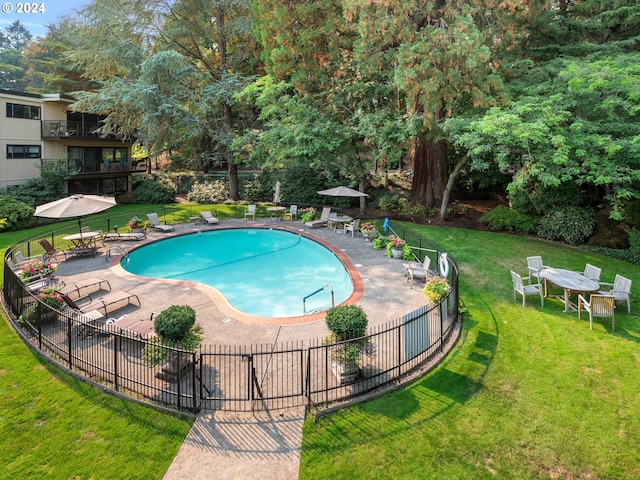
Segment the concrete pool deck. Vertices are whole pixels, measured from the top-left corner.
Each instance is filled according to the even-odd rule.
[[[252,413],[220,412],[204,412],[199,415],[165,476],[165,480],[218,478],[223,479],[296,479],[298,475],[304,408],[283,411],[264,411]],[[76,258],[60,263],[56,275],[68,285],[84,278],[94,277],[109,280],[112,291],[125,290],[140,297],[141,306],[130,305],[114,312],[109,317],[118,317],[124,314],[145,319],[171,305],[191,305],[196,311],[197,322],[204,330],[204,343],[237,345],[244,344],[263,344],[319,338],[329,334],[321,314],[297,324],[247,321],[223,305],[209,287],[199,287],[185,282],[180,284],[149,280],[122,273],[120,267],[112,264],[121,249],[127,250],[142,244],[123,241],[105,244],[95,257]],[[219,226],[184,224],[176,225],[176,234],[216,228],[247,227],[285,228],[306,233],[329,244],[342,253],[360,279],[362,288],[357,302],[367,314],[370,325],[380,325],[394,320],[426,303],[418,281],[411,287],[404,275],[403,261],[386,257],[385,252],[373,250],[371,243],[360,236],[353,238],[323,227],[305,228],[299,220],[283,222],[266,219],[222,219]],[[149,231],[148,242],[174,234]]]

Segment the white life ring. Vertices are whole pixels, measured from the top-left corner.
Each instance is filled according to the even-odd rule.
[[[449,270],[449,266],[448,262],[447,253],[445,252],[440,255],[438,262],[439,267],[442,278],[443,277],[447,278],[448,276]]]

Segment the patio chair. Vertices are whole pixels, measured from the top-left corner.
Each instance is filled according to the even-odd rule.
[[[543,288],[540,283],[530,284],[531,277],[523,277],[517,273],[511,270],[511,275],[513,283],[514,293],[514,301],[516,301],[516,297],[518,293],[522,295],[523,300],[522,304],[525,308],[526,298],[527,295],[539,295],[541,300],[541,306],[544,307],[544,301]],[[530,283],[526,284],[525,285],[524,280],[526,280]]]
[[[583,309],[589,313],[590,324],[590,328],[593,329],[593,317],[607,318],[611,318],[612,322],[612,331],[615,331],[615,296],[609,295],[591,294],[588,302],[582,294],[578,294],[578,317],[581,318],[581,311]]]
[[[290,205],[289,212],[287,212],[283,213],[282,219],[285,220],[292,220],[297,217],[297,205]]]
[[[106,241],[139,241],[147,238],[145,232],[124,232],[116,231],[102,235],[103,246]]]
[[[403,266],[406,270],[407,282],[410,282],[412,289],[413,287],[413,279],[424,279],[426,284],[427,279],[435,275],[429,270],[431,259],[426,254],[423,263],[417,262],[411,262],[403,264]]]
[[[150,224],[150,228],[164,232],[168,232],[175,231],[174,226],[162,224],[160,221],[157,213],[151,213],[147,215]]]
[[[98,287],[93,290],[107,290],[111,291],[110,281],[93,277],[82,280],[75,283],[64,287],[57,290],[61,295],[65,295],[69,296],[74,293],[77,296],[74,298],[80,298],[84,296],[82,291],[96,287]]]
[[[592,265],[588,263],[585,266],[584,272],[583,274],[586,278],[599,282],[602,269],[600,268]]]
[[[219,219],[213,216],[211,212],[209,211],[201,211],[201,216],[206,223],[211,224],[217,224],[219,223]]]
[[[320,218],[316,220],[312,220],[305,223],[306,226],[313,227],[319,227],[326,226],[331,212],[331,207],[324,207],[321,214]]]
[[[540,276],[540,272],[545,268],[547,268],[543,263],[541,256],[531,256],[527,257],[527,261],[529,277],[535,277],[538,283],[542,282],[541,281]]]
[[[354,221],[350,223],[345,224],[343,233],[346,235],[347,232],[351,232],[352,236],[352,238],[356,236],[362,232],[359,231],[360,225],[360,219],[354,219]]]
[[[617,273],[613,284],[605,282],[602,282],[601,285],[613,287],[611,289],[604,291],[597,291],[598,294],[606,295],[610,295],[614,297],[616,302],[621,301],[626,301],[628,309],[628,313],[631,313],[630,304],[630,297],[632,281],[618,274]]]
[[[85,313],[97,310],[103,310],[105,317],[110,310],[116,310],[130,304],[133,299],[135,299],[138,305],[141,306],[140,301],[138,296],[125,291],[118,291],[116,292],[112,292],[93,301],[89,295],[85,297],[89,299],[89,303],[80,306],[73,300],[66,295],[61,295],[65,302],[71,309]],[[110,308],[112,307],[126,301],[126,305],[123,305],[116,308]]]
[[[47,257],[52,260],[62,255],[65,260],[67,259],[67,255],[65,251],[59,251],[54,248],[47,239],[40,239],[39,243],[44,249]]]
[[[254,204],[249,204],[247,207],[246,211],[244,213],[244,217],[245,219],[250,216],[255,220],[256,210],[256,205]]]

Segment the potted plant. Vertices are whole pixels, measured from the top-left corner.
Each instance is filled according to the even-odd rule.
[[[301,222],[304,224],[315,219],[316,211],[317,210],[313,207],[309,207],[302,210]]]
[[[423,290],[427,298],[428,303],[436,304],[440,303],[445,296],[451,291],[451,286],[446,278],[440,276],[436,276],[428,279]]]
[[[176,381],[181,370],[190,366],[190,355],[186,353],[177,353],[176,349],[185,350],[191,352],[195,351],[202,342],[202,329],[195,322],[196,317],[195,310],[187,305],[172,305],[158,314],[154,321],[154,328],[158,337],[146,346],[143,354],[146,361],[152,365],[164,364],[161,371],[156,376],[163,380]]]
[[[374,249],[377,250],[385,249],[386,248],[389,241],[389,238],[383,235],[378,234],[373,238],[372,243]]]
[[[410,260],[413,258],[412,254],[411,249],[402,238],[392,235],[389,237],[389,241],[386,246],[387,253],[387,257],[394,258]]]
[[[339,384],[351,383],[358,378],[360,369],[359,363],[364,355],[371,357],[375,356],[375,347],[372,343],[370,337],[366,336],[366,330],[368,322],[366,314],[359,305],[344,305],[328,309],[326,319],[326,324],[331,333],[325,340],[325,345],[330,345],[332,364],[332,370],[337,379]]]
[[[376,229],[371,222],[363,222],[360,226],[360,231],[366,239],[372,240],[376,237],[377,233]]]
[[[140,233],[149,226],[148,221],[142,219],[137,216],[133,216],[127,223],[127,226],[130,227],[133,233]]]
[[[58,266],[45,259],[28,262],[22,266],[19,273],[19,277],[26,283],[32,278],[34,279],[46,277],[52,275]]]

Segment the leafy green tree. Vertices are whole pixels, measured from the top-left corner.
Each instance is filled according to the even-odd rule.
[[[28,81],[25,77],[25,68],[22,50],[28,43],[31,39],[31,33],[17,20],[4,30],[4,32],[0,31],[0,88],[18,91],[25,91]]]

